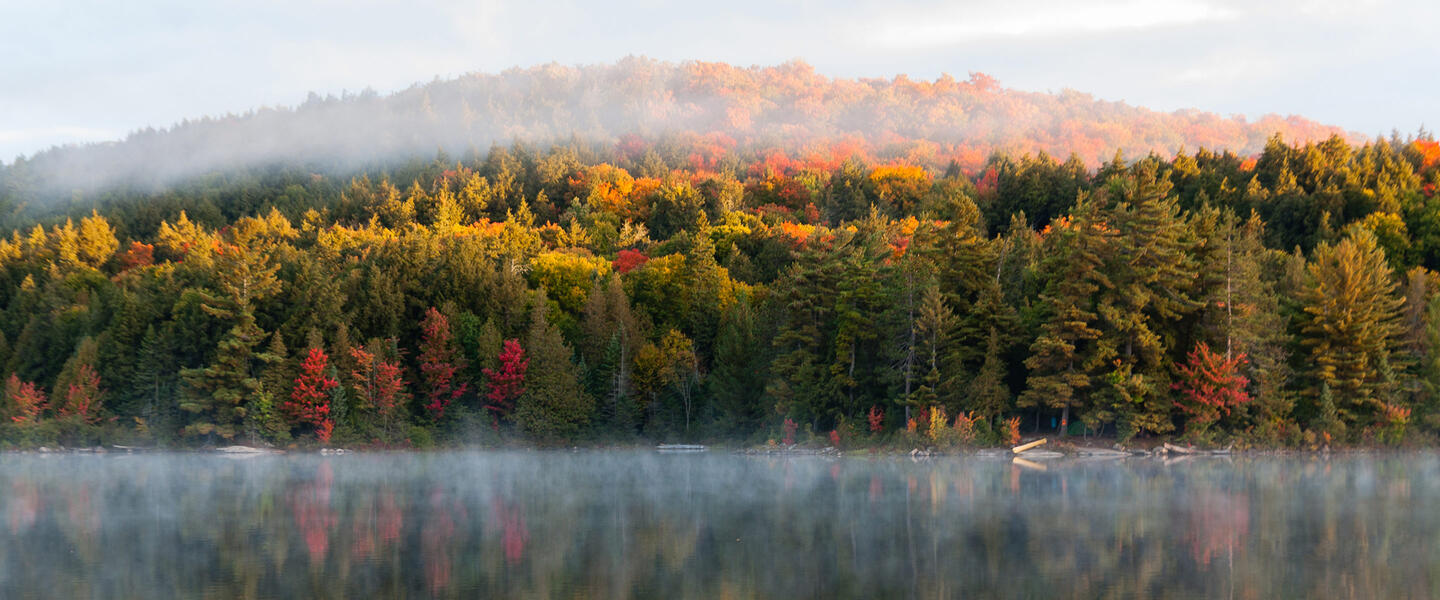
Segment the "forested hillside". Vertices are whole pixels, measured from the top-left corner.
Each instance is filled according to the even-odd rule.
[[[1074,154],[1094,169],[1118,149],[1133,157],[1153,152],[1169,155],[1183,148],[1228,148],[1245,156],[1260,151],[1269,135],[1279,133],[1292,142],[1320,141],[1346,132],[1297,117],[1266,116],[1254,122],[1193,110],[1165,113],[1098,99],[1080,92],[1038,93],[1003,88],[995,79],[978,72],[961,81],[946,75],[935,80],[828,78],[802,62],[746,69],[722,63],[671,63],[631,57],[618,63],[577,67],[550,65],[438,80],[384,96],[369,90],[339,97],[313,95],[298,107],[264,107],[245,114],[187,120],[168,128],[136,131],[122,142],[53,149],[11,164],[10,185],[22,188],[18,200],[70,200],[77,190],[89,195],[115,185],[153,192],[179,179],[242,168],[281,165],[340,177],[358,170],[378,170],[414,156],[432,156],[438,147],[455,156],[518,140],[544,145],[573,138],[611,143],[631,135],[669,137],[668,144],[689,147],[692,168],[702,168],[734,149],[779,148],[797,156],[838,153],[842,159],[854,149],[943,166],[953,159],[964,169],[977,170],[995,149],[1015,155],[1045,151],[1056,157]]]
[[[1162,434],[1270,445],[1393,441],[1440,427],[1440,303],[1435,292],[1440,261],[1440,146],[1426,138],[1290,145],[1277,136],[1254,158],[1210,151],[1112,160],[1093,170],[1079,157],[994,154],[975,172],[864,154],[838,142],[826,156],[743,150],[713,153],[702,143],[632,136],[618,143],[499,146],[464,158],[441,156],[351,178],[273,167],[193,180],[153,194],[119,193],[36,223],[19,223],[0,247],[0,363],[7,378],[0,439],[17,444],[139,438],[191,445],[245,441],[399,445],[509,437],[536,441],[746,439],[944,434],[950,441],[999,441],[1017,428],[1143,436]]]

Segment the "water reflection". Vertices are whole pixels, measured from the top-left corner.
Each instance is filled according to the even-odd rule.
[[[210,456],[0,456],[0,598],[100,597],[113,598],[604,597],[1133,597],[1137,598],[1436,597],[1440,583],[1440,513],[1440,458],[1432,454],[1369,457],[1200,459],[1171,464],[1146,459],[1046,462],[1043,470],[1003,460],[941,459],[919,463],[899,458],[757,458],[725,455],[577,454],[531,452],[268,457],[240,461]]]

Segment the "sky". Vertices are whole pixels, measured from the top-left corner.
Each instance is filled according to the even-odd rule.
[[[729,2],[415,0],[403,3],[362,0],[0,0],[0,162],[58,145],[120,139],[134,130],[265,107],[298,105],[311,91],[323,95],[373,89],[383,94],[440,78],[555,62],[568,65],[606,63],[634,54],[669,61],[700,60],[767,66],[799,58],[827,76],[932,79],[945,72],[962,79],[970,72],[988,73],[1006,87],[1034,91],[1078,90],[1102,98],[1165,111],[1193,108],[1230,115],[1296,114],[1368,135],[1415,132],[1440,122],[1440,43],[1431,40],[1440,5],[1432,0],[977,0],[741,0]]]

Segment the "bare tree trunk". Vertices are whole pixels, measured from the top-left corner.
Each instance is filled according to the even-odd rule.
[[[1225,304],[1227,320],[1226,329],[1226,359],[1230,361],[1232,354],[1233,312],[1232,307],[1233,303],[1232,299],[1233,263],[1233,222],[1230,228],[1227,228],[1227,260],[1226,283],[1226,299]]]

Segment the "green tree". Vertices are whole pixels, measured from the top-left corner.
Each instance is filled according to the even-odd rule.
[[[557,441],[575,438],[591,419],[595,402],[581,387],[579,370],[573,359],[573,353],[558,329],[547,320],[544,297],[542,292],[531,311],[531,324],[524,345],[530,360],[527,371],[526,389],[517,402],[514,417],[524,431],[543,440]]]
[[[1021,408],[1047,408],[1061,410],[1062,436],[1067,428],[1072,410],[1083,411],[1087,409],[1087,393],[1093,384],[1091,369],[1107,363],[1109,358],[1093,343],[1102,333],[1096,326],[1099,317],[1095,310],[1095,296],[1100,290],[1112,287],[1109,279],[1101,269],[1112,250],[1115,234],[1098,216],[1095,205],[1082,198],[1069,218],[1057,219],[1045,232],[1048,251],[1042,269],[1050,275],[1050,280],[1040,298],[1045,317],[1040,334],[1030,347],[1030,355],[1024,362],[1030,370],[1026,389],[1016,401]]]
[[[226,244],[217,254],[215,266],[219,292],[201,291],[202,307],[209,316],[232,325],[215,349],[214,359],[209,366],[184,370],[181,374],[187,389],[179,408],[192,415],[191,421],[183,430],[187,436],[229,440],[236,436],[247,412],[248,404],[265,390],[257,372],[261,366],[275,359],[267,353],[254,351],[267,335],[256,323],[255,303],[275,294],[281,285],[276,276],[278,265],[272,263],[267,255],[236,244]]]
[[[1191,298],[1197,268],[1191,253],[1192,242],[1174,197],[1169,193],[1173,185],[1164,177],[1155,161],[1144,161],[1125,176],[1113,177],[1104,191],[1111,205],[1106,218],[1118,232],[1112,261],[1107,266],[1110,284],[1100,295],[1096,309],[1104,324],[1099,344],[1103,355],[1115,357],[1116,361],[1102,367],[1110,387],[1099,391],[1105,405],[1104,411],[1091,414],[1113,418],[1123,435],[1145,432],[1164,433],[1174,429],[1169,417],[1173,403],[1169,397],[1170,341],[1177,337],[1183,320],[1202,305]]]
[[[1361,227],[1336,244],[1320,244],[1308,269],[1308,285],[1300,291],[1303,306],[1302,345],[1308,350],[1311,368],[1306,374],[1314,389],[1327,388],[1335,395],[1337,415],[1346,425],[1367,425],[1392,399],[1394,381],[1386,381],[1400,332],[1399,321],[1403,301],[1396,293],[1397,285],[1389,265],[1373,234]]]

